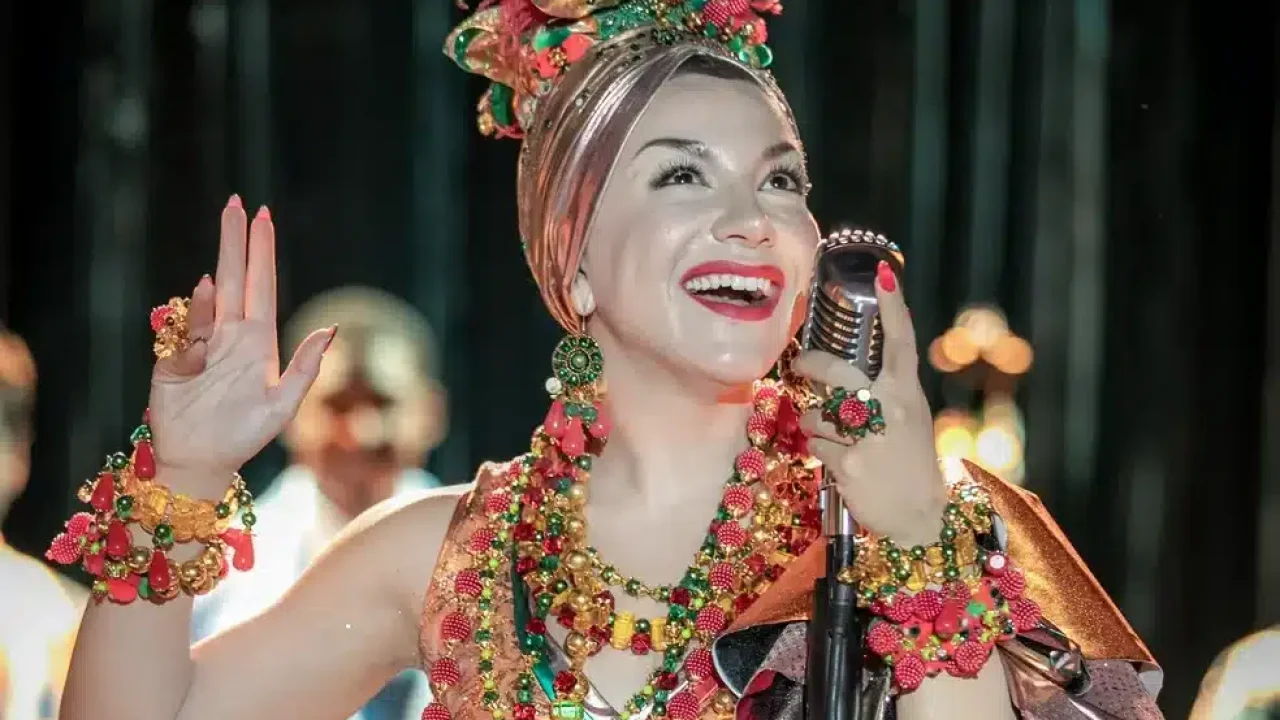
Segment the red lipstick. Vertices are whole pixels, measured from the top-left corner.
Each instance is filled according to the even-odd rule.
[[[732,319],[746,321],[763,321],[772,316],[779,303],[785,283],[785,275],[779,267],[768,265],[749,265],[728,261],[712,261],[697,265],[685,272],[681,278],[681,286],[691,298],[713,312]],[[689,281],[704,276],[727,275],[767,280],[773,285],[763,298],[748,304],[722,298],[711,291],[699,292],[685,287]]]

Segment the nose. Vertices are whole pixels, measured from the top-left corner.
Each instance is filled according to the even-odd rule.
[[[712,233],[717,241],[725,243],[736,243],[751,248],[772,244],[776,231],[769,216],[761,207],[753,191],[737,191],[729,200],[728,205],[712,225]]]

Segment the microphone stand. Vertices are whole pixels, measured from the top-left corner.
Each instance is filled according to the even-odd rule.
[[[854,562],[856,526],[834,484],[826,482],[820,491],[826,545],[826,575],[815,583],[812,615],[809,623],[805,700],[805,717],[809,720],[858,720],[863,714],[864,619],[858,611],[856,587],[836,580],[840,571]],[[877,325],[878,305],[875,286],[878,263],[885,260],[899,274],[903,261],[899,248],[884,236],[864,230],[844,229],[830,233],[817,248],[807,316],[802,329],[801,347],[827,351],[855,365],[873,381],[879,373],[883,340]]]
[[[839,570],[852,565],[855,555],[855,524],[833,484],[824,484],[821,496],[824,531],[827,541],[826,574],[815,583],[812,613],[808,628],[808,646],[805,711],[805,717],[810,720],[857,720],[861,714],[861,679],[863,663],[863,627],[857,612],[857,598],[855,586],[837,581]]]

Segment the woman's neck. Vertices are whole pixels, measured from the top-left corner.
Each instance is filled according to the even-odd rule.
[[[751,387],[732,388],[709,382],[701,384],[678,375],[653,358],[620,352],[604,339],[599,340],[605,353],[606,407],[613,424],[607,445],[592,469],[592,505],[601,510],[627,507],[633,512],[661,511],[675,505],[707,505],[710,513],[719,499],[720,488],[732,472],[735,456],[748,446],[745,428],[751,409]]]

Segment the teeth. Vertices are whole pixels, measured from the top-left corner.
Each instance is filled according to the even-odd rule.
[[[710,274],[689,279],[684,285],[685,289],[692,292],[702,292],[722,288],[730,288],[735,290],[759,292],[766,296],[772,295],[774,291],[774,283],[768,279],[756,277],[751,277],[729,274]]]

